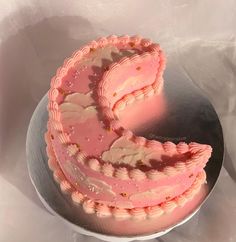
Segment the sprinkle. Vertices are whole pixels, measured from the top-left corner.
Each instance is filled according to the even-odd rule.
[[[135,43],[131,42],[128,44],[132,47],[136,46],[135,45]]]
[[[138,165],[136,166],[142,166],[143,164],[144,163],[140,160],[138,160],[136,164]]]
[[[141,71],[141,67],[139,66],[135,69],[139,71],[140,69]]]

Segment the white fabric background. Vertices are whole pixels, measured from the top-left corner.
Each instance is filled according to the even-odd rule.
[[[213,104],[220,118],[224,132],[226,148],[225,167],[222,171],[219,181],[213,193],[197,215],[186,224],[159,239],[163,242],[178,242],[199,241],[232,242],[236,241],[235,223],[236,219],[235,173],[236,141],[236,129],[234,125],[236,121],[236,7],[236,0],[168,0],[164,1],[150,0],[105,0],[101,1],[95,0],[66,1],[52,0],[48,1],[38,0],[0,0],[0,120],[0,242],[25,241],[45,242],[50,241],[64,242],[87,241],[97,241],[96,239],[76,234],[45,210],[41,204],[30,182],[26,166],[25,151],[25,141],[27,128],[32,112],[49,87],[49,81],[64,58],[68,56],[82,44],[97,37],[112,34],[139,34],[159,42],[166,52],[170,61],[176,60],[182,67],[183,72],[193,81],[203,89]]]

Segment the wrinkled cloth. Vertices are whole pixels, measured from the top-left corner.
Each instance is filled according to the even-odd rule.
[[[1,0],[0,16],[0,189],[1,193],[0,206],[0,241],[8,242],[15,241],[21,242],[26,241],[45,242],[49,241],[66,242],[96,242],[100,240],[75,233],[56,217],[47,212],[41,203],[30,181],[27,169],[25,150],[25,140],[29,121],[34,109],[49,87],[50,79],[66,57],[70,56],[72,52],[83,44],[98,37],[113,34],[139,34],[160,43],[167,54],[168,60],[173,64],[178,64],[182,72],[193,82],[203,90],[215,108],[223,128],[225,143],[225,162],[217,184],[212,194],[200,210],[190,221],[158,239],[153,239],[148,241],[173,242],[206,242],[210,241],[219,242],[231,242],[236,241],[235,223],[236,219],[236,169],[236,151],[235,147],[236,139],[236,80],[236,30],[235,26],[236,18],[235,12],[236,4],[235,0],[206,0],[200,1],[178,0],[161,1],[153,0],[128,0],[124,1],[114,0],[47,1],[37,0]]]

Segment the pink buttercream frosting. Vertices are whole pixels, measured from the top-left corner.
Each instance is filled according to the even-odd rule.
[[[48,95],[49,99],[48,109],[49,113],[48,132],[46,139],[48,145],[47,152],[49,156],[49,166],[54,172],[54,178],[58,181],[63,192],[70,193],[74,202],[82,205],[86,213],[95,213],[101,217],[113,215],[116,219],[126,219],[131,217],[137,219],[144,219],[159,216],[163,213],[170,212],[177,206],[181,206],[193,197],[205,179],[203,169],[211,155],[212,150],[209,145],[204,145],[193,142],[189,144],[182,142],[177,145],[169,141],[164,143],[154,140],[149,140],[140,136],[136,136],[134,130],[138,129],[139,125],[144,125],[162,115],[165,109],[164,97],[161,93],[163,85],[163,72],[165,68],[165,56],[159,45],[138,36],[131,37],[127,36],[118,37],[113,35],[90,43],[74,53],[72,57],[65,60],[63,66],[57,70],[56,76],[52,78],[51,85]],[[159,113],[154,111],[153,107],[159,104]],[[146,115],[141,115],[144,109]],[[130,110],[126,116],[126,110]]]

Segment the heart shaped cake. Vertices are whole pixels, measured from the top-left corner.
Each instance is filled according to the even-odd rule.
[[[183,206],[200,190],[201,186],[206,180],[204,168],[211,155],[212,149],[209,145],[192,142],[188,144],[183,142],[176,144],[169,141],[163,143],[158,141],[135,135],[139,126],[151,121],[157,114],[153,109],[153,105],[158,105],[157,99],[162,94],[163,84],[163,72],[165,68],[165,56],[159,45],[137,36],[109,36],[90,43],[74,53],[71,58],[66,59],[62,67],[58,69],[56,74],[51,81],[51,87],[48,94],[49,99],[48,108],[49,115],[48,130],[45,136],[47,146],[48,162],[55,179],[60,185],[61,191],[70,194],[71,198],[78,206],[82,206],[86,213],[94,213],[101,217],[112,216],[117,219],[146,219],[156,217],[172,211],[178,206]],[[128,108],[135,111],[135,116],[128,115]]]

